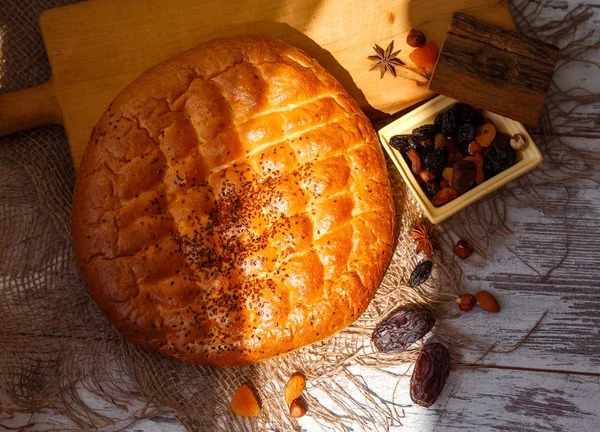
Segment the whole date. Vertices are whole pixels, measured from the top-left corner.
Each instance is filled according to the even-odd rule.
[[[440,343],[432,343],[424,346],[415,364],[410,384],[410,395],[413,402],[424,407],[430,407],[435,403],[443,388],[449,374],[450,364],[450,355],[447,348]]]
[[[372,338],[375,346],[379,351],[400,353],[404,351],[413,343],[420,339],[428,333],[435,324],[435,318],[429,310],[416,309],[403,309],[396,311],[377,326],[373,333]]]

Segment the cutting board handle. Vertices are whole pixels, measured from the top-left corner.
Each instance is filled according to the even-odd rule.
[[[57,123],[62,123],[62,114],[57,101],[52,79],[50,81],[38,86],[15,92],[0,95],[0,136],[6,135],[35,127]]]

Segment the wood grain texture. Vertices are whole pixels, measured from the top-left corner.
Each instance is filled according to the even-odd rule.
[[[464,13],[454,13],[429,85],[430,90],[516,120],[531,126],[536,125],[543,109],[558,55],[558,48],[544,42],[534,40],[517,33],[488,24]]]
[[[489,22],[514,29],[514,24],[505,0],[420,0],[372,0],[290,0],[283,2],[276,0],[205,1],[189,0],[168,1],[160,0],[103,0],[83,3],[48,11],[41,16],[41,27],[53,73],[56,92],[62,111],[75,165],[77,167],[92,129],[102,113],[118,92],[149,67],[215,37],[254,33],[266,34],[283,40],[306,51],[339,80],[371,118],[395,112],[431,96],[430,91],[412,81],[387,75],[382,81],[377,72],[369,72],[371,63],[366,57],[373,54],[372,45],[376,43],[385,47],[393,39],[402,60],[409,64],[408,54],[413,50],[406,45],[406,36],[412,27],[419,27],[429,39],[441,44],[453,11],[459,8]]]
[[[25,129],[62,122],[61,112],[56,99],[53,83],[50,81],[39,86],[3,95],[0,95],[0,136],[10,134]]]

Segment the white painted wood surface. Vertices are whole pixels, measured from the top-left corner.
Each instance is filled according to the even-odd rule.
[[[466,288],[471,291],[486,289],[496,293],[504,309],[497,316],[474,310],[456,320],[460,328],[474,335],[509,344],[521,338],[545,310],[550,311],[541,326],[518,351],[511,354],[491,354],[482,362],[487,366],[480,369],[454,369],[438,402],[430,410],[411,404],[408,394],[408,380],[404,381],[397,390],[395,400],[403,411],[402,427],[393,427],[392,431],[566,431],[589,432],[600,430],[600,227],[600,172],[599,143],[600,103],[596,102],[564,116],[556,127],[565,142],[596,157],[587,159],[595,174],[588,180],[546,186],[539,191],[547,199],[555,203],[558,211],[545,215],[530,208],[511,207],[508,212],[508,225],[514,233],[503,240],[510,249],[498,244],[493,247],[484,266],[464,265]],[[594,66],[582,63],[559,70],[557,77],[563,89],[582,85],[595,91],[600,90],[600,70]],[[186,430],[167,412],[148,420],[141,421],[125,430],[155,432],[174,432]],[[361,372],[370,386],[383,396],[390,398],[396,382],[388,377],[366,370]],[[535,22],[541,24],[562,17],[566,9],[576,6],[580,2],[552,0]],[[38,424],[31,430],[46,428],[65,429],[58,413],[44,412],[32,416],[29,420]],[[600,39],[600,0],[586,1],[595,7],[595,37]],[[98,401],[97,406],[102,410],[115,414],[106,402]],[[573,119],[586,118],[586,124],[573,126]],[[302,422],[308,431],[316,430],[307,419]],[[21,424],[21,417],[4,424]],[[544,277],[549,270],[559,262],[559,267]],[[576,29],[583,35],[591,29]],[[525,262],[520,261],[511,250],[515,251]],[[568,229],[566,237],[563,228],[565,221]],[[569,253],[565,255],[565,244],[569,245]],[[595,61],[600,61],[597,50]]]

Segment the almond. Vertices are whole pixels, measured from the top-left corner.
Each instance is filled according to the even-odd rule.
[[[288,405],[292,403],[296,399],[300,397],[305,387],[305,378],[302,374],[296,373],[290,379],[287,383],[284,395],[285,400]]]
[[[469,311],[475,306],[476,300],[474,296],[470,294],[464,294],[457,297],[456,301],[460,310],[463,311]]]
[[[304,404],[301,399],[297,399],[293,400],[290,406],[290,416],[294,418],[298,418],[302,417],[306,414],[307,410],[305,405]]]
[[[423,170],[418,174],[425,183],[430,183],[434,181],[435,181],[435,177],[433,174],[426,170]]]
[[[421,158],[417,151],[414,149],[410,149],[407,153],[407,157],[409,158],[411,165],[411,170],[413,173],[418,175],[422,169],[422,163]]]
[[[445,204],[453,200],[458,197],[458,191],[452,187],[448,187],[439,191],[432,199],[432,203],[436,206],[440,206]]]
[[[500,305],[496,299],[493,295],[486,291],[480,291],[475,294],[476,301],[479,307],[487,311],[492,313],[496,313],[500,311]]]
[[[251,417],[258,416],[261,410],[255,395],[247,384],[242,384],[236,392],[231,401],[231,408],[235,414],[246,417]]]

